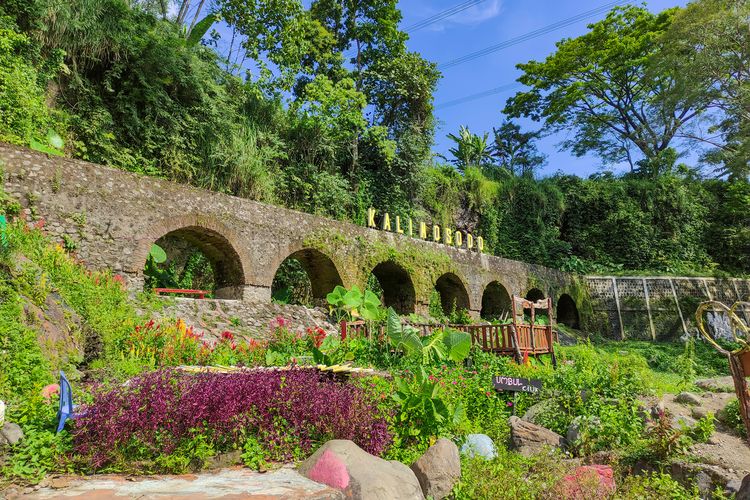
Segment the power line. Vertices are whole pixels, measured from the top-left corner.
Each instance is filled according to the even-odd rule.
[[[471,53],[465,55],[438,65],[440,69],[450,68],[458,65],[529,40],[571,25],[582,20],[605,12],[616,6],[629,3],[630,0],[617,0],[608,3],[596,8],[538,29]]]
[[[478,99],[512,90],[513,90],[522,86],[519,82],[513,82],[496,87],[479,93],[473,94],[434,105],[436,109],[444,108],[453,106]]]
[[[468,0],[436,14],[411,25],[406,27],[404,30],[408,32],[413,32],[445,19],[474,6],[485,0]]]

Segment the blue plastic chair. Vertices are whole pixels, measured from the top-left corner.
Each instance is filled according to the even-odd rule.
[[[8,246],[7,225],[7,219],[5,215],[0,215],[0,248],[5,250]]]
[[[66,421],[70,418],[74,418],[74,409],[72,393],[72,388],[63,371],[61,369],[59,383],[60,389],[59,408],[57,416],[58,420],[57,433],[63,430]]]

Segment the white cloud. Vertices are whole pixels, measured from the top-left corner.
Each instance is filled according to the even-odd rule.
[[[443,31],[451,26],[460,25],[476,25],[493,18],[499,15],[502,11],[502,0],[483,0],[480,3],[440,21],[432,24],[423,29],[433,31]],[[445,9],[439,9],[431,8],[424,11],[422,15],[422,20],[446,10],[449,6]]]

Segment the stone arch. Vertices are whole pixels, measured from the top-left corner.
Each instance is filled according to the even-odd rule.
[[[214,293],[217,298],[232,299],[241,299],[247,279],[250,259],[244,252],[241,240],[232,230],[212,217],[198,214],[189,214],[159,221],[143,232],[136,245],[129,271],[142,279],[145,266],[152,244],[161,239],[168,237],[183,240],[201,251],[212,265],[215,281]]]
[[[569,294],[562,294],[557,301],[557,308],[556,313],[557,319],[557,323],[563,324],[571,328],[578,329],[580,328],[580,316],[575,302]]]
[[[454,273],[449,272],[440,276],[435,283],[435,288],[439,294],[443,311],[447,315],[451,313],[455,305],[456,310],[465,309],[470,310],[470,302],[468,293],[466,287],[461,279]]]
[[[393,307],[395,311],[401,315],[409,314],[415,312],[416,295],[414,286],[411,278],[408,272],[401,266],[392,260],[388,260],[380,263],[375,266],[371,272],[378,281],[382,289],[383,294],[381,298],[385,307]]]
[[[287,256],[275,267],[274,276],[281,265],[286,261],[293,258],[299,262],[307,275],[310,281],[311,290],[313,299],[322,300],[338,285],[343,285],[343,281],[337,268],[332,259],[322,252],[313,248],[303,248],[293,252]]]
[[[498,281],[492,281],[484,289],[482,297],[480,317],[484,319],[499,319],[505,317],[510,317],[512,313],[511,302],[511,298],[507,288]]]
[[[528,300],[533,301],[537,301],[546,298],[545,294],[541,289],[537,288],[532,288],[526,292],[525,299]]]

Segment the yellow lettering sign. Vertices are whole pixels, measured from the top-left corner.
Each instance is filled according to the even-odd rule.
[[[387,231],[391,231],[391,225],[390,218],[388,213],[385,213],[382,223],[382,229]]]
[[[442,228],[437,224],[432,224],[432,234],[428,235],[428,228],[425,222],[416,222],[409,216],[406,220],[405,227],[402,227],[402,220],[399,215],[395,215],[395,229],[391,222],[391,217],[389,213],[383,213],[382,218],[379,222],[376,222],[377,212],[375,208],[371,207],[367,209],[367,221],[366,226],[370,228],[379,228],[386,231],[394,231],[399,234],[403,234],[408,233],[409,236],[416,237],[415,231],[416,231],[415,225],[418,224],[418,238],[425,240],[429,238],[435,242],[460,248],[475,249],[479,252],[483,252],[485,243],[483,238],[479,236],[475,238],[471,233],[464,233],[458,230],[453,230],[448,227]]]
[[[374,228],[376,227],[375,218],[376,212],[374,208],[369,208],[368,210],[367,227],[371,227]]]

